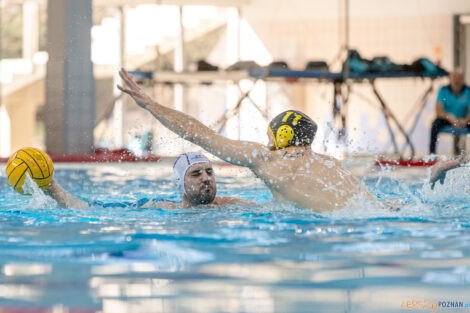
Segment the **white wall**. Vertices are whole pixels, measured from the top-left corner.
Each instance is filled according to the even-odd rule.
[[[293,69],[303,69],[308,60],[320,59],[330,62],[335,59],[344,40],[344,2],[340,0],[254,0],[242,8],[241,39],[240,55],[243,60],[254,60],[263,66],[276,59],[284,59]],[[395,1],[375,0],[350,0],[350,46],[357,49],[366,58],[382,55],[388,56],[397,63],[410,63],[417,58],[426,57],[436,60],[435,50],[438,46],[441,51],[440,59],[444,67],[450,68],[452,64],[452,14],[470,12],[470,0],[399,0]],[[273,83],[261,84],[252,95],[257,104],[263,106],[265,98],[271,104],[270,117],[288,108],[294,107],[304,111],[317,121],[320,127],[315,149],[320,151],[326,146],[328,153],[336,153],[338,149],[327,127],[331,118],[332,84],[312,82],[305,84]],[[357,84],[353,86],[354,92],[350,99],[348,119],[352,151],[390,152],[390,141],[379,106],[367,84]],[[416,102],[427,86],[427,82],[419,79],[379,80],[377,86],[399,119],[409,128],[417,108]],[[224,85],[218,87],[208,86],[187,88],[187,112],[196,116],[208,124],[214,123],[223,113],[223,109],[232,107],[235,103],[227,100]],[[265,123],[247,100],[243,105],[243,129],[240,133],[243,139],[265,142]],[[429,100],[413,137],[420,154],[428,152],[429,128],[434,117],[434,102]],[[227,67],[227,39],[223,36],[208,57],[208,61],[223,68]],[[159,153],[174,153],[171,149],[177,138],[162,130],[155,132],[157,140],[161,138]],[[339,71],[341,66],[339,62],[331,70]],[[446,83],[446,79],[441,79],[435,86]],[[237,138],[238,132],[226,135]],[[236,118],[229,123],[237,124]],[[160,101],[170,104],[171,100]]]
[[[453,14],[470,12],[470,1],[466,0],[400,0],[396,1],[350,0],[350,47],[355,48],[366,58],[385,55],[398,63],[409,63],[422,56],[435,61],[439,58],[443,66],[450,70],[453,63],[452,40],[452,18]],[[242,9],[242,15],[273,59],[284,59],[293,69],[302,69],[308,60],[319,59],[331,62],[337,54],[345,36],[343,20],[343,1],[299,0],[284,1],[280,0],[254,0],[252,4]],[[351,146],[354,152],[365,150],[391,152],[389,139],[382,116],[369,86],[357,84],[353,86],[355,92],[350,101],[349,118]],[[376,84],[397,117],[409,127],[413,120],[411,116],[417,111],[417,100],[427,87],[426,82],[419,79],[392,80],[379,80]],[[332,86],[313,82],[302,88],[295,87],[296,99],[303,99],[304,103],[291,103],[291,105],[304,110],[320,123],[320,137],[326,132],[327,122],[331,116]],[[427,153],[429,137],[429,128],[434,117],[434,93],[427,105],[413,137],[420,154]],[[284,94],[290,94],[292,88],[288,84],[283,86]],[[436,87],[447,82],[446,78],[436,82]],[[335,150],[335,144],[327,143],[331,150]],[[332,70],[340,70],[339,62]],[[324,146],[322,142],[317,142],[317,148]],[[276,97],[271,94],[270,98],[274,102]],[[441,55],[436,54],[436,49],[441,50]],[[241,46],[242,51],[251,48]],[[249,55],[245,55],[244,59],[249,59]]]
[[[287,1],[283,0],[252,0],[251,4],[243,8],[243,14],[249,21],[258,20],[274,20],[278,21],[291,20],[295,20],[299,21],[303,20],[322,19],[336,19],[339,14],[343,14],[343,4],[342,0],[291,0]],[[350,0],[349,3],[351,17],[365,17],[416,16],[439,15],[447,15],[470,12],[470,1],[466,0],[397,0],[393,1],[381,0]]]

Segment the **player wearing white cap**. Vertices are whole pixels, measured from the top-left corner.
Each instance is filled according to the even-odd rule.
[[[122,202],[114,203],[104,203],[96,201],[84,201],[73,196],[53,180],[46,193],[52,197],[62,208],[84,208],[90,206],[117,207],[151,207],[168,209],[173,208],[208,207],[213,207],[233,204],[234,205],[256,205],[257,203],[249,200],[231,197],[216,197],[216,185],[212,163],[203,154],[195,152],[182,153],[175,161],[173,167],[173,179],[177,186],[181,194],[182,199],[181,203],[143,199],[133,203],[126,203]]]

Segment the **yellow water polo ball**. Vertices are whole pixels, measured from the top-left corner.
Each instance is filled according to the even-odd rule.
[[[18,192],[25,195],[23,188],[27,173],[31,178],[32,180],[36,182],[41,189],[46,190],[50,184],[53,178],[53,164],[50,158],[46,153],[34,148],[23,148],[13,154],[7,163],[6,172],[9,184]]]
[[[278,149],[286,147],[291,143],[294,137],[294,132],[292,127],[288,125],[283,125],[278,128],[276,135],[276,140]]]

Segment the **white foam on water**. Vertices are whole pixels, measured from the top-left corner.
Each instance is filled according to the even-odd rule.
[[[364,242],[349,244],[338,244],[333,246],[332,251],[351,252],[376,253],[398,252],[403,251],[425,250],[432,249],[431,245],[420,242],[409,243],[401,242]]]
[[[362,196],[356,196],[349,200],[345,208],[336,210],[322,214],[333,220],[358,219],[379,217],[396,216],[396,212],[393,211],[388,207],[381,203],[379,199],[375,199]]]
[[[240,241],[236,244],[239,246],[267,246],[279,244],[288,242],[287,238],[273,238],[270,234],[263,231],[251,230],[234,230],[229,228],[225,228],[220,230],[221,238],[225,238],[229,240],[235,240]]]
[[[345,208],[321,214],[333,220],[347,220],[366,219],[388,217],[398,217],[400,218],[405,217],[409,218],[412,217],[423,218],[436,216],[437,212],[433,206],[417,201],[408,202],[402,199],[374,199],[356,197],[350,201],[348,206]]]
[[[423,189],[418,191],[418,196],[410,190],[409,184],[402,179],[394,177],[401,174],[395,171],[389,166],[381,166],[380,170],[376,173],[378,179],[376,180],[375,187],[387,188],[382,185],[384,177],[393,181],[393,189],[399,190],[403,193],[397,198],[389,198],[387,192],[381,192],[378,198],[371,199],[363,195],[359,195],[350,199],[345,208],[324,214],[328,217],[335,220],[360,219],[387,217],[426,218],[443,216],[458,216],[462,214],[461,207],[451,205],[461,200],[468,203],[470,199],[470,168],[461,168],[449,171],[444,184],[437,183],[433,191],[428,183],[430,170],[428,170],[428,177],[422,176]]]
[[[435,184],[434,189],[431,188],[431,184],[429,184],[429,172],[423,187],[421,194],[424,201],[431,203],[444,203],[448,201],[457,202],[455,201],[470,202],[470,167],[460,167],[448,171],[443,184],[438,181]]]
[[[213,253],[197,250],[192,248],[184,247],[175,243],[171,242],[157,240],[153,240],[150,244],[142,246],[140,249],[133,253],[133,257],[139,257],[152,258],[154,263],[159,266],[160,269],[177,267],[180,268],[186,265],[192,264],[196,264],[211,261],[215,259]]]
[[[456,285],[467,284],[470,279],[470,274],[453,273],[445,272],[440,272],[430,271],[425,273],[422,277],[421,281],[426,283],[430,283],[444,285]]]
[[[439,259],[456,258],[463,258],[464,254],[459,250],[449,250],[445,251],[425,251],[421,252],[420,257],[421,258]]]
[[[26,172],[26,177],[23,185],[23,189],[25,193],[31,195],[31,197],[28,206],[32,208],[40,209],[47,208],[53,208],[56,204],[50,197],[46,196],[42,190],[38,186],[30,177],[28,172]]]

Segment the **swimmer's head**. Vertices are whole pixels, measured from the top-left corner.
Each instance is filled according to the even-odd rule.
[[[202,154],[195,152],[188,152],[178,156],[173,166],[173,177],[183,197],[185,196],[191,204],[195,205],[211,203],[214,199],[216,194],[216,186],[214,174],[211,162]]]
[[[317,126],[315,122],[306,115],[299,111],[293,110],[289,110],[278,115],[272,119],[268,127],[269,147],[273,150],[277,150],[292,146],[311,146],[317,130]]]

